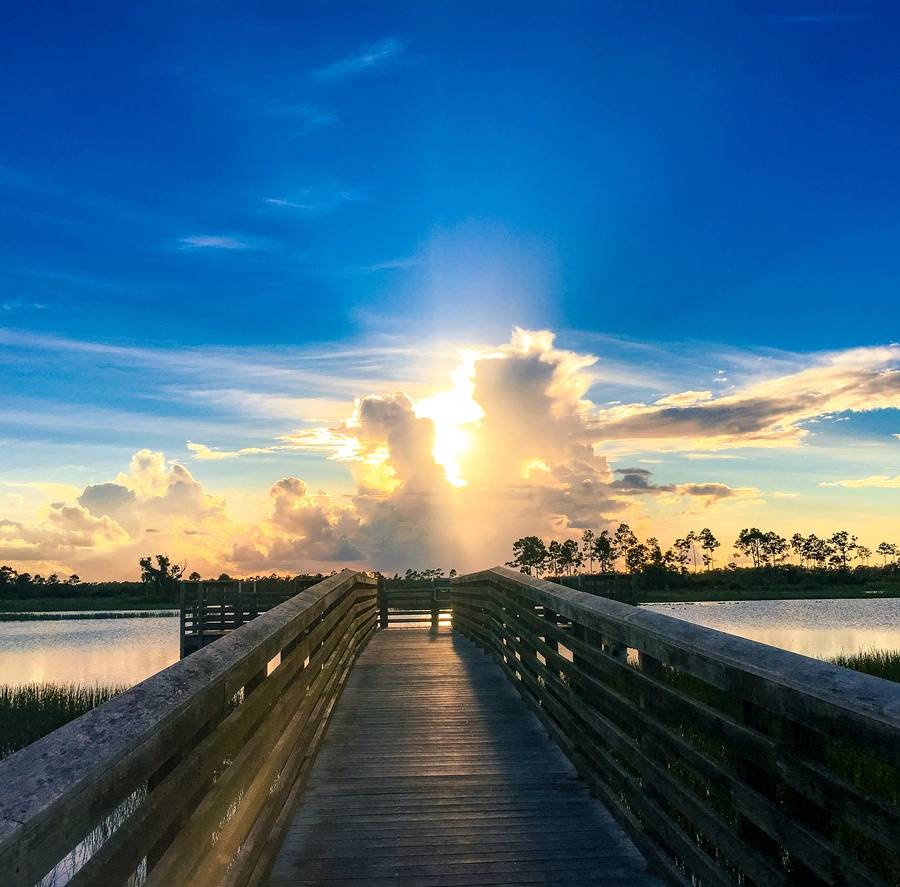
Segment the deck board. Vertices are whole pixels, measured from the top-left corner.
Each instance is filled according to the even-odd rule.
[[[647,887],[661,883],[647,873],[643,858],[601,803],[592,797],[571,766],[495,663],[467,640],[448,631],[390,630],[377,633],[354,666],[303,794],[291,814],[270,877],[270,887],[298,887],[315,884],[404,885],[548,884]]]

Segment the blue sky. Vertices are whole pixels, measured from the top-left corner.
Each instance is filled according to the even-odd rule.
[[[894,58],[900,14],[892,4],[845,5],[713,3],[447,4],[175,5],[18,8],[8,13],[2,37],[2,111],[10,132],[0,152],[2,275],[5,323],[77,335],[189,342],[283,343],[340,339],[392,323],[507,329],[511,321],[652,338],[680,336],[800,349],[830,348],[882,338],[896,288],[900,67]],[[448,300],[465,303],[467,318],[447,309]]]
[[[403,390],[415,401],[447,385],[460,346],[501,347],[515,326],[557,332],[556,348],[600,356],[588,397],[601,410],[707,388],[724,397],[824,363],[851,348],[886,346],[897,337],[900,109],[899,10],[888,3],[429,3],[181,4],[18,7],[7,11],[0,39],[0,108],[8,135],[0,147],[0,382],[10,421],[0,435],[0,483],[58,485],[57,495],[109,479],[142,447],[184,462],[217,494],[247,498],[246,514],[264,514],[276,478],[295,474],[337,496],[359,495],[359,476],[315,448],[267,450],[292,430],[333,424],[350,414],[354,398]],[[738,489],[780,489],[813,464],[809,485],[897,473],[897,408],[889,398],[872,411],[863,401],[833,402],[796,420],[816,423],[799,456],[744,441],[752,452],[732,461],[695,459],[667,465],[667,482],[723,481]],[[188,440],[228,450],[266,450],[200,463],[185,447]],[[602,442],[610,458],[658,459],[657,450]],[[860,441],[872,446],[870,464],[853,465]],[[868,372],[895,366],[871,353]],[[31,507],[12,492],[16,520]]]

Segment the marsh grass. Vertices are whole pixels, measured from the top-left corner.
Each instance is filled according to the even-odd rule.
[[[13,686],[0,684],[0,758],[5,757],[112,698],[126,688],[122,686],[112,686],[41,683]]]
[[[44,612],[40,611],[0,612],[0,622],[21,621],[62,621],[92,619],[119,619],[175,617],[179,615],[179,610],[168,610],[122,611],[74,611]]]
[[[900,650],[877,649],[873,649],[852,654],[841,654],[828,660],[837,665],[896,682],[900,682]]]

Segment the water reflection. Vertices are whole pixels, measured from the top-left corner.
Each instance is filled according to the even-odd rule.
[[[70,619],[11,622],[0,622],[0,683],[15,684],[42,681],[87,684],[134,684],[179,660],[178,616],[123,619]],[[665,614],[806,655],[824,657],[876,648],[900,649],[900,599],[849,600],[749,601],[644,605]]]
[[[900,599],[848,599],[838,600],[742,601],[643,605],[664,614],[813,657],[830,657],[842,652],[850,654],[875,648],[900,650]]]
[[[13,684],[44,682],[91,684],[134,684],[170,665],[179,659],[179,620],[177,616],[126,619],[74,619],[0,622],[0,683]]]

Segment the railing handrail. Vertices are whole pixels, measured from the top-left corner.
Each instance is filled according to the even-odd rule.
[[[530,576],[503,566],[496,566],[485,570],[453,578],[455,587],[488,583],[509,586],[524,586],[541,602],[545,602],[556,612],[569,618],[596,615],[625,629],[634,628],[655,635],[667,644],[695,655],[704,655],[718,659],[725,665],[747,672],[796,692],[810,695],[852,717],[862,718],[900,732],[900,687],[896,683],[821,660],[669,616],[660,612],[593,595]],[[900,761],[900,746],[896,750]]]
[[[900,882],[900,688],[896,683],[633,606],[497,567],[454,579],[453,624],[495,658],[590,785],[657,868],[677,884],[732,885],[746,877],[759,884],[811,883],[878,885]]]
[[[40,859],[60,858],[85,835],[83,825],[93,817],[95,822],[167,762],[176,748],[188,742],[200,723],[216,716],[254,675],[265,674],[267,663],[287,647],[300,633],[346,594],[361,585],[375,587],[376,579],[368,574],[345,570],[303,591],[216,642],[183,659],[24,748],[0,762],[0,871],[18,871],[21,847],[40,841]]]

